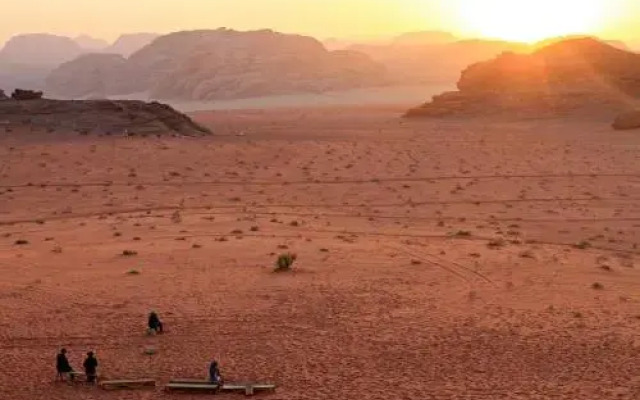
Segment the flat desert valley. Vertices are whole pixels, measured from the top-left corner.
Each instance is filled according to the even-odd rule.
[[[153,378],[162,383],[174,378],[205,378],[209,360],[218,359],[226,380],[276,382],[276,393],[260,395],[270,399],[601,400],[640,398],[640,138],[638,131],[614,132],[608,120],[548,119],[517,121],[435,119],[406,120],[399,117],[408,107],[355,107],[198,112],[192,116],[215,133],[206,137],[117,137],[24,131],[0,132],[0,398],[8,400],[119,399],[201,399],[207,395],[173,394],[155,390],[109,392],[86,386],[55,383],[55,355],[64,346],[74,367],[80,369],[85,351],[96,351],[102,379]],[[164,335],[146,336],[146,315],[156,309],[167,327]],[[298,254],[292,272],[273,273],[276,257],[287,252]]]

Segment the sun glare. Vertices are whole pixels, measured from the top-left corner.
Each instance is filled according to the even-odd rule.
[[[547,38],[573,34],[581,34],[594,33],[601,27],[607,11],[607,0],[454,0],[456,4],[456,11],[462,28],[472,34],[507,40],[526,42],[533,42]]]

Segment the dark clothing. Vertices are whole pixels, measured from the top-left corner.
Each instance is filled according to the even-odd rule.
[[[210,364],[209,371],[209,382],[218,384],[222,382],[222,379],[218,365],[215,361]]]
[[[92,356],[87,356],[83,364],[84,369],[87,377],[87,382],[93,383],[96,379],[97,372],[98,362],[94,355],[90,355]]]
[[[61,374],[64,373],[69,373],[73,371],[73,370],[65,354],[61,353],[60,352],[57,356],[56,365],[57,372]]]
[[[159,333],[163,331],[163,328],[162,323],[156,313],[150,313],[148,321],[148,328],[154,330]]]

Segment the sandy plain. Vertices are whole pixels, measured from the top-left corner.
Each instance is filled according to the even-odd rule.
[[[204,377],[210,357],[218,357],[227,380],[266,380],[279,384],[271,399],[640,399],[640,263],[640,133],[611,131],[608,121],[594,119],[506,121],[476,120],[403,120],[398,117],[407,107],[363,107],[199,112],[193,117],[216,132],[208,138],[121,138],[21,132],[0,133],[0,344],[0,398],[13,400],[104,399],[199,399],[207,396],[146,391],[116,392],[53,383],[55,354],[62,345],[69,349],[71,362],[79,368],[85,351],[96,350],[103,378],[156,378],[161,383],[173,378]],[[167,334],[150,338],[144,334],[146,313],[155,308],[166,323]],[[292,273],[272,273],[276,254],[292,251],[299,257]],[[125,249],[138,254],[123,257]]]

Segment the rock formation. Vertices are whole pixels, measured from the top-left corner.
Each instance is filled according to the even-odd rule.
[[[91,60],[84,58],[65,64],[52,73],[48,80],[47,90],[57,95],[68,96],[82,92],[87,88],[100,88],[106,95],[122,95],[145,92],[153,98],[180,100],[215,100],[281,94],[289,94],[349,89],[385,84],[385,69],[362,54],[351,51],[328,52],[319,41],[309,37],[283,34],[270,31],[237,32],[232,30],[221,29],[213,31],[198,31],[180,32],[160,37],[147,46],[133,54],[125,63],[115,62],[109,64],[109,73],[96,73],[100,59]],[[74,75],[83,76],[82,84],[64,81]],[[118,79],[110,79],[109,75],[115,75]]]
[[[70,38],[48,34],[25,34],[12,37],[0,52],[0,63],[6,63],[26,65],[56,66],[64,62],[69,61],[81,55],[84,51],[75,41]]]
[[[0,111],[5,125],[15,127],[27,127],[33,131],[41,130],[49,132],[75,132],[83,134],[95,133],[110,135],[117,135],[178,134],[188,136],[197,136],[211,134],[209,130],[193,122],[190,118],[167,105],[155,102],[149,103],[134,101],[88,100],[84,101],[70,100],[54,100],[40,99],[29,101],[22,101],[10,100],[0,102]]]
[[[431,102],[408,112],[407,116],[482,115],[498,113],[562,114],[587,108],[604,112],[630,107],[640,99],[640,55],[624,51],[591,38],[581,38],[557,42],[529,54],[505,53],[492,60],[472,65],[463,71],[458,82],[458,91],[435,96]]]
[[[125,57],[128,57],[148,45],[161,35],[153,33],[135,33],[133,34],[128,34],[122,35],[110,46],[104,49],[102,52],[114,54],[119,54]]]
[[[453,36],[443,33],[435,32],[424,32],[426,33],[405,34],[384,45],[356,45],[349,48],[369,55],[375,61],[384,65],[395,82],[401,84],[410,85],[430,83],[449,83],[455,81],[462,70],[470,64],[489,59],[507,51],[524,52],[529,51],[529,46],[517,43],[487,40],[456,40]]]
[[[631,111],[620,114],[615,120],[612,127],[617,130],[623,130],[640,129],[640,110],[634,110],[636,111]]]
[[[43,93],[44,92],[38,91],[27,90],[19,89],[15,89],[11,96],[12,100],[22,101],[37,100],[42,99]]]
[[[5,94],[4,90],[0,89],[0,101],[2,100],[6,100],[10,98]]]
[[[59,94],[64,94],[64,97],[77,98],[83,98],[89,96],[100,97],[104,98],[107,93],[107,88],[117,86],[117,82],[124,66],[126,62],[125,58],[117,54],[86,54],[70,62],[64,64],[50,73],[46,81],[47,92]]]

